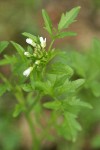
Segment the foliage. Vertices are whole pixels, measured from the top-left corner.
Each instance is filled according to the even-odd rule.
[[[87,109],[88,108],[92,108],[92,104],[88,99],[88,93],[86,96],[86,91],[90,92],[96,97],[100,97],[99,88],[99,68],[100,62],[99,57],[100,53],[98,49],[100,49],[98,40],[95,40],[94,44],[97,52],[95,54],[95,47],[90,54],[82,55],[76,52],[72,52],[70,53],[57,50],[53,48],[53,44],[55,40],[59,38],[63,38],[67,36],[75,36],[77,33],[67,31],[65,33],[64,30],[68,28],[70,24],[74,22],[81,7],[77,7],[62,15],[60,20],[58,24],[58,29],[54,28],[51,20],[45,10],[42,11],[45,27],[44,27],[47,31],[51,37],[51,42],[50,46],[46,49],[46,38],[36,36],[26,32],[22,34],[27,37],[26,41],[28,44],[28,46],[24,48],[20,45],[12,41],[11,42],[16,51],[12,56],[4,55],[4,58],[0,60],[0,66],[3,66],[9,64],[11,71],[9,77],[10,78],[6,77],[2,74],[0,74],[0,79],[3,81],[0,85],[0,96],[4,95],[7,91],[13,94],[17,102],[13,115],[15,118],[22,113],[24,114],[29,124],[30,129],[32,134],[33,143],[35,143],[32,148],[33,149],[37,150],[40,148],[43,138],[54,140],[54,136],[51,134],[50,136],[50,130],[54,129],[57,135],[69,140],[75,141],[78,133],[82,128],[77,118],[78,118],[79,111],[83,108]],[[44,126],[42,126],[40,119],[40,114],[44,114],[44,110],[50,111],[50,117],[46,124],[46,128],[44,132]],[[0,42],[0,52],[2,53],[8,42]],[[35,130],[34,125],[40,126],[42,133],[38,136]],[[32,111],[35,115],[34,120],[29,116]],[[97,69],[95,73],[95,68]],[[44,102],[44,98],[46,99]]]
[[[64,62],[64,64],[68,65],[73,68],[75,72],[73,78],[85,78],[85,82],[78,94],[82,101],[88,102],[93,106],[93,110],[92,111],[86,110],[81,111],[80,117],[80,121],[83,126],[84,130],[81,133],[75,144],[70,144],[70,148],[69,149],[73,150],[82,149],[78,147],[80,145],[77,143],[81,142],[79,143],[83,142],[81,141],[87,138],[87,134],[90,134],[92,131],[94,126],[96,132],[96,126],[99,124],[100,120],[100,106],[98,105],[100,98],[100,72],[99,68],[100,64],[100,40],[94,38],[92,46],[87,52],[80,52],[70,51],[65,52],[65,50],[62,55]],[[96,148],[100,147],[99,144],[99,135],[97,134],[92,134],[93,137],[89,137],[91,145],[91,148]],[[58,59],[60,59],[62,60],[59,55]],[[65,57],[67,54],[67,60],[66,57]],[[83,119],[84,118],[86,119]],[[84,136],[84,139],[83,138]]]

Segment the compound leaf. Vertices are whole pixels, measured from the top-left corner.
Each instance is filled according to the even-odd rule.
[[[77,7],[75,8],[74,8],[68,12],[65,13],[67,14],[62,14],[60,21],[58,25],[58,30],[61,30],[65,28],[68,28],[71,23],[75,22],[75,18],[76,18],[79,12],[80,8],[81,7]]]
[[[45,25],[45,29],[49,32],[50,36],[52,33],[52,24],[51,20],[48,15],[46,11],[44,9],[42,10],[42,14],[44,21]]]

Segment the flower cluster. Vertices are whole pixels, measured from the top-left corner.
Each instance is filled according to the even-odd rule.
[[[34,65],[26,69],[23,73],[24,76],[28,77],[35,67],[39,68],[39,65],[46,61],[46,58],[48,54],[45,50],[46,44],[46,37],[44,40],[43,37],[39,37],[39,41],[37,41],[37,42],[30,38],[28,38],[26,39],[26,43],[27,43],[33,47],[34,49],[32,55],[30,52],[26,51],[24,53],[25,56],[30,58],[34,58],[31,60],[34,60],[33,64]]]

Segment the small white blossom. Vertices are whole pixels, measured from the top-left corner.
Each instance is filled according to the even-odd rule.
[[[30,67],[24,71],[23,74],[24,76],[28,77],[32,71],[33,69],[33,67]]]
[[[27,43],[33,46],[34,48],[36,45],[36,44],[32,39],[28,38],[26,39],[26,43]]]
[[[30,56],[30,53],[28,52],[24,52],[24,55],[28,57]]]
[[[26,41],[28,44],[32,44],[33,41],[31,40],[33,39],[27,38]]]
[[[44,40],[43,37],[40,37],[40,39],[41,47],[44,48],[46,47],[46,37]]]
[[[41,64],[40,63],[40,60],[36,60],[35,63],[37,65]]]

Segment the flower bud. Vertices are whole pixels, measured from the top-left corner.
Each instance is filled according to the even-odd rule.
[[[30,57],[32,55],[28,52],[24,52],[24,55],[28,57]]]
[[[40,37],[40,39],[41,47],[44,48],[46,47],[46,37],[44,40],[43,37]]]
[[[33,69],[33,67],[30,67],[24,71],[23,74],[24,76],[28,77],[32,71]]]
[[[36,45],[36,44],[32,39],[28,38],[26,39],[26,43],[27,43],[33,46],[34,48]]]

